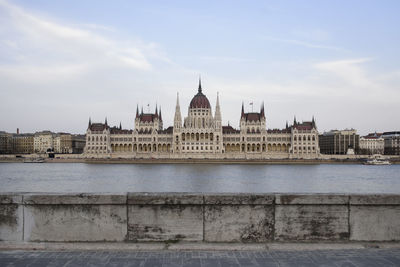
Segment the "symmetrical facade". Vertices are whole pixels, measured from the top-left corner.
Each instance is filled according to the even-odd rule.
[[[192,99],[189,105],[187,116],[182,119],[178,94],[177,96],[173,127],[164,128],[162,119],[161,108],[156,107],[155,113],[145,113],[137,107],[133,130],[125,130],[121,127],[110,127],[107,122],[101,123],[92,123],[90,119],[86,135],[86,142],[85,153],[87,157],[122,157],[145,158],[245,158],[268,158],[274,156],[284,157],[313,158],[319,156],[318,133],[314,118],[310,122],[297,123],[296,118],[290,127],[287,123],[285,129],[268,130],[265,113],[264,105],[262,105],[259,112],[253,112],[245,113],[243,103],[242,106],[239,129],[234,129],[231,125],[223,126],[218,93],[214,114],[207,96],[203,94],[201,82],[199,80],[198,92]]]

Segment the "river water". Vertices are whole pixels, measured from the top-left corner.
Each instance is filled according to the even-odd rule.
[[[214,164],[96,164],[74,163],[46,163],[38,164],[16,163],[0,163],[0,192],[92,192],[96,193],[105,192],[206,192],[221,193],[226,192],[263,193],[400,193],[400,165],[380,166],[368,166],[356,164],[284,165],[250,165],[240,164],[236,165]]]

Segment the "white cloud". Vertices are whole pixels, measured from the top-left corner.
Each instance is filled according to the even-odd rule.
[[[0,29],[0,37],[7,40],[3,42],[9,50],[8,59],[11,62],[18,59],[18,65],[6,64],[10,62],[1,63],[1,70],[5,72],[8,67],[12,70],[20,66],[21,73],[27,70],[31,70],[30,66],[35,66],[38,76],[43,69],[43,75],[48,74],[48,70],[52,68],[60,68],[64,70],[58,71],[64,75],[67,68],[73,72],[83,70],[80,66],[85,65],[86,70],[103,66],[120,66],[145,71],[151,70],[152,66],[146,53],[155,49],[154,44],[136,44],[131,41],[126,42],[107,37],[107,36],[91,30],[95,26],[88,27],[86,26],[80,27],[76,25],[72,26],[66,25],[28,12],[3,0],[0,0],[0,6],[1,12],[5,15],[2,19],[3,25]],[[103,28],[99,25],[95,25],[96,29]],[[156,52],[152,51],[151,56],[156,55]],[[73,65],[77,66],[77,70],[73,70]]]
[[[373,89],[378,87],[368,76],[365,70],[361,64],[368,62],[372,60],[371,58],[362,58],[360,59],[351,59],[332,61],[324,62],[316,64],[315,65],[316,68],[323,71],[329,72],[342,79],[346,81],[350,85],[356,87],[361,87],[367,89]]]
[[[325,49],[340,51],[347,51],[343,48],[327,45],[315,43],[312,43],[304,41],[293,39],[287,39],[271,37],[264,37],[265,39],[278,42],[296,45],[299,46],[310,48]]]

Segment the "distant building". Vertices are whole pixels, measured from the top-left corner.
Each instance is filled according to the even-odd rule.
[[[360,148],[360,154],[370,155],[375,154],[384,154],[384,140],[382,137],[382,133],[371,133],[367,135],[360,138],[359,144]]]
[[[41,131],[43,132],[39,132],[35,133],[34,140],[34,152],[37,153],[45,153],[49,151],[54,151],[54,143],[55,133],[54,133],[50,131]]]
[[[74,153],[75,154],[83,153],[85,147],[86,141],[85,135],[79,135],[67,133],[54,133],[50,131],[45,131],[34,133],[36,134],[28,133],[20,134],[17,128],[17,133],[13,134],[2,131],[0,131],[0,154],[20,154],[43,153],[50,152],[68,154]]]
[[[12,146],[13,140],[12,134],[2,131],[0,133],[0,154],[11,154],[13,149],[13,144]]]
[[[83,135],[75,135],[68,133],[57,133],[55,137],[53,142],[54,144],[54,151],[55,153],[68,154],[76,154],[83,153],[83,150],[85,146],[85,136]]]
[[[218,93],[215,108],[214,114],[209,101],[203,92],[200,80],[197,92],[189,104],[187,116],[182,119],[179,98],[177,97],[173,126],[164,128],[161,110],[156,107],[154,113],[145,113],[137,107],[133,130],[122,129],[121,125],[117,127],[110,127],[107,122],[101,123],[92,123],[90,118],[86,135],[86,142],[85,153],[87,157],[96,157],[127,156],[135,158],[148,157],[173,158],[264,158],[275,155],[280,157],[313,158],[318,157],[319,153],[318,140],[318,132],[314,118],[310,121],[300,123],[295,120],[291,126],[287,124],[285,129],[267,129],[267,122],[263,103],[258,112],[246,112],[242,103],[239,130],[229,125],[225,126],[222,125],[221,111]]]
[[[382,135],[383,140],[384,138],[384,154],[387,155],[400,155],[400,131],[394,131],[392,132],[384,132]]]
[[[341,154],[343,155],[348,153],[348,151],[354,151],[357,155],[359,152],[359,135],[355,132],[357,131],[353,129],[347,130],[333,130],[319,135],[319,146],[321,154]]]
[[[12,153],[17,154],[29,154],[34,153],[34,134],[19,134],[19,130],[18,133],[13,135],[13,149]]]

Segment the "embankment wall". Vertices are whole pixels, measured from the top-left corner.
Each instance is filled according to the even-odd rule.
[[[122,242],[136,242],[157,241],[169,242],[182,240],[186,241],[259,243],[277,241],[400,241],[400,195],[285,194],[203,194],[181,193],[132,193],[110,194],[35,194],[1,193],[0,198],[0,240],[22,242],[94,242],[99,241]]]

